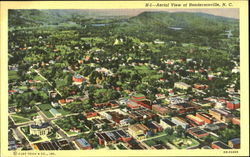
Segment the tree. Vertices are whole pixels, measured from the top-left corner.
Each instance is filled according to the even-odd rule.
[[[178,137],[182,137],[184,134],[185,131],[179,124],[176,129],[176,132]]]
[[[171,128],[167,128],[164,130],[166,134],[171,136],[172,135],[173,135],[174,130]]]

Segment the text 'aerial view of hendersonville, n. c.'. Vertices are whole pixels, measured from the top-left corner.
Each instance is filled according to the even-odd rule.
[[[8,150],[115,150],[192,149],[240,149],[240,75],[239,18],[213,14],[216,9],[208,9],[209,13],[202,10],[192,11],[172,11],[139,9],[87,10],[8,10]],[[238,13],[236,8],[231,11]]]

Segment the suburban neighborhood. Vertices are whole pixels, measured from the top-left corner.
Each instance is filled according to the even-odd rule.
[[[132,17],[113,17],[97,15],[87,18],[87,15],[77,15],[74,11],[65,13],[42,10],[11,10],[9,18],[9,34],[8,97],[9,101],[8,112],[9,126],[8,146],[9,150],[120,150],[183,149],[240,149],[240,105],[239,28],[239,20],[199,13],[192,13],[144,12]],[[198,19],[203,22],[197,24],[191,19]],[[22,19],[15,19],[22,14]],[[215,24],[208,28],[208,23]],[[160,30],[163,26],[165,30]]]

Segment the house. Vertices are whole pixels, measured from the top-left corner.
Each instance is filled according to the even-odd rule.
[[[175,129],[177,125],[170,120],[168,119],[161,119],[160,121],[160,125],[164,128],[162,129],[170,128],[174,128]]]
[[[240,138],[235,138],[228,141],[229,148],[230,147],[231,147],[235,149],[240,149]]]
[[[98,113],[96,112],[85,112],[84,115],[86,118],[90,118],[98,116]]]
[[[56,109],[52,108],[48,111],[55,117],[58,117],[62,115],[62,114],[57,111]]]
[[[80,84],[84,81],[87,80],[81,75],[77,74],[73,76],[72,79],[74,83]]]
[[[191,86],[183,82],[178,82],[174,83],[174,88],[176,88],[186,90],[190,88]]]
[[[62,106],[66,105],[66,100],[65,99],[61,99],[57,101],[59,102],[58,103]]]
[[[193,85],[194,88],[201,90],[207,89],[208,87],[208,85],[205,85],[196,83],[196,84]]]
[[[59,106],[60,105],[56,102],[51,102],[51,104],[54,108],[58,108]]]
[[[76,139],[75,142],[78,147],[82,150],[85,150],[92,149],[91,145],[83,138],[79,138],[81,139]]]
[[[146,134],[149,130],[149,128],[142,124],[136,124],[128,126],[128,133],[130,134],[135,138],[139,140],[144,139],[146,135]]]
[[[203,130],[198,127],[194,127],[196,128],[191,128],[187,130],[187,132],[197,138],[201,138],[209,135],[209,133],[204,130]]]
[[[209,112],[210,116],[211,115],[217,120],[221,122],[227,122],[225,123],[230,122],[231,122],[231,121],[233,117],[233,115],[228,111],[224,109],[210,109]]]
[[[220,141],[215,141],[211,143],[211,148],[216,149],[233,149],[230,147],[224,143]]]

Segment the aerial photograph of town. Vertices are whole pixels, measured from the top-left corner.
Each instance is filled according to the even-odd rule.
[[[21,150],[144,150],[197,149],[240,149],[240,61],[239,18],[213,14],[217,9],[210,9],[209,13],[202,10],[192,11],[177,11],[141,9],[88,9],[83,10],[65,9],[9,9],[8,14],[8,151]],[[232,8],[232,12],[238,11]]]

